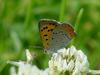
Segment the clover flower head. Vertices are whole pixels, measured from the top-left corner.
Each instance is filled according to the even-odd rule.
[[[89,69],[89,64],[87,58],[87,56],[80,50],[78,50],[73,46],[67,49],[63,48],[63,49],[58,50],[58,52],[53,54],[50,61],[49,62],[49,66],[50,72],[51,74],[55,73],[55,69],[57,73],[58,72],[59,73],[68,71],[70,74],[75,75],[79,75],[85,73],[87,73]]]
[[[26,50],[26,55],[27,59],[26,63],[25,61],[14,62],[16,61],[11,61],[7,62],[18,67],[18,69],[17,73],[15,67],[11,67],[10,72],[11,75],[34,75],[32,74],[37,75],[49,75],[49,68],[47,68],[44,70],[39,69],[37,66],[31,64],[33,58],[29,51],[30,50]]]

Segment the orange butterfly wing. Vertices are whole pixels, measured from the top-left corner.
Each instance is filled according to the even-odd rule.
[[[57,23],[56,22],[45,19],[41,19],[43,20],[40,20],[39,25],[39,29],[40,33],[43,43],[44,49],[48,49],[49,47],[50,42],[52,37],[52,32],[55,28],[57,25]]]

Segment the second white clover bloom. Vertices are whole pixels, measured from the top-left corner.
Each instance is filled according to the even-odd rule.
[[[26,63],[25,61],[21,61],[17,62],[11,61],[7,62],[13,65],[18,67],[18,71],[16,71],[15,67],[11,67],[10,71],[10,75],[49,75],[50,73],[49,72],[49,68],[47,68],[44,70],[39,69],[36,65],[32,65],[31,63],[33,59],[32,55],[30,54],[29,50],[26,50],[26,55],[27,59]]]

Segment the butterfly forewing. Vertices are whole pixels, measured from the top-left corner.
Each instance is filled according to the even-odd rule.
[[[49,49],[50,42],[52,37],[53,31],[56,27],[57,25],[58,24],[54,21],[52,21],[45,19],[47,20],[43,19],[41,21],[40,19],[39,26],[40,33],[43,43],[44,49],[47,50]]]

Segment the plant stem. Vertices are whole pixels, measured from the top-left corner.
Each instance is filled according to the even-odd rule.
[[[89,70],[89,73],[94,75],[95,74],[100,74],[100,70]]]

